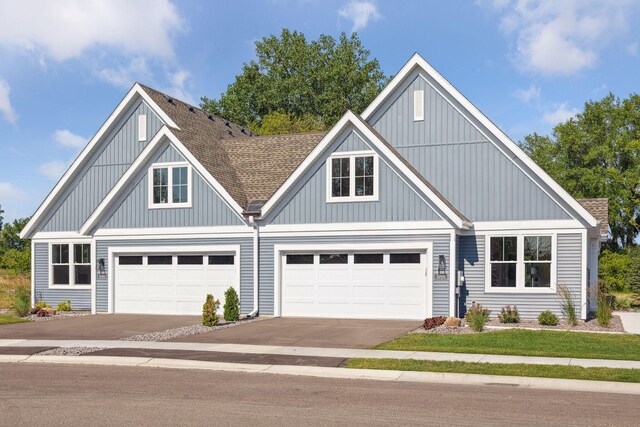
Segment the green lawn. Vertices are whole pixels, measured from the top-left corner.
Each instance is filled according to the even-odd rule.
[[[503,364],[433,361],[398,359],[369,359],[357,358],[348,360],[346,366],[348,368],[389,370],[414,371],[441,372],[474,374],[533,377],[556,378],[603,381],[640,382],[640,369],[587,368],[572,366],[550,365]]]
[[[0,325],[4,325],[8,324],[19,323],[29,322],[31,320],[24,319],[17,317],[12,314],[0,314]]]
[[[30,281],[30,276],[27,274],[14,274],[0,268],[0,309],[6,309],[11,308],[15,293],[18,287],[22,287],[30,289],[31,286]]]
[[[450,352],[461,353],[516,355],[529,356],[564,357],[627,360],[640,360],[640,335],[606,334],[554,331],[506,330],[476,334],[452,334],[448,335],[428,334],[409,334],[402,336],[395,340],[378,345],[375,349],[394,350]]]

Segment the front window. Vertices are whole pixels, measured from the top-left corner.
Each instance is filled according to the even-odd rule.
[[[169,165],[165,166],[153,166],[150,171],[151,180],[150,181],[151,193],[150,195],[151,207],[188,207],[190,204],[190,167],[187,165],[178,165],[172,166]]]
[[[538,288],[549,288],[551,285],[551,272],[552,250],[551,236],[525,236],[524,242],[525,287]]]
[[[91,285],[91,244],[80,243],[78,244],[63,244],[51,244],[51,285],[62,286]]]
[[[328,201],[332,202],[339,201],[372,201],[377,200],[377,157],[373,154],[365,154],[339,155],[339,154],[330,158],[328,162],[328,172],[329,176],[328,185],[329,189],[328,194]]]
[[[510,237],[491,237],[490,257],[491,267],[491,287],[516,287],[517,255],[517,237]]]

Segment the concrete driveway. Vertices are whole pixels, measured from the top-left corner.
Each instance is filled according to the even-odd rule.
[[[56,320],[39,321],[27,323],[12,324],[0,326],[0,339],[31,339],[54,340],[114,340],[134,335],[152,333],[196,324],[200,322],[200,316],[165,316],[159,315],[99,314]]]
[[[343,348],[367,348],[396,338],[420,326],[421,321],[379,320],[314,319],[306,318],[273,318],[201,334],[177,338],[169,341],[183,342],[216,343],[316,347]]]

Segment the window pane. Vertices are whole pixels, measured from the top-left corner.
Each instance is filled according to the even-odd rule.
[[[91,285],[91,265],[74,265],[75,273],[75,285]]]
[[[58,285],[68,285],[70,276],[69,271],[69,265],[53,265],[53,284]]]
[[[332,177],[340,177],[341,175],[341,159],[332,159]]]
[[[491,287],[516,287],[516,263],[491,263]]]
[[[491,254],[490,259],[492,261],[504,261],[504,254],[503,247],[504,239],[501,237],[490,237]]]
[[[91,262],[90,253],[90,248],[91,248],[90,244],[74,244],[74,262],[77,264],[88,264]]]
[[[52,245],[52,263],[55,264],[61,263],[61,245]]]
[[[164,186],[168,185],[168,168],[155,168],[157,169],[153,169],[153,185],[156,186]]]
[[[364,157],[356,157],[355,160],[355,175],[358,176],[364,176],[364,169],[365,171],[364,164]]]
[[[173,260],[171,255],[155,255],[151,256],[148,256],[148,265],[172,265]]]
[[[525,287],[550,287],[551,285],[550,281],[551,277],[551,263],[525,263]]]
[[[390,253],[390,264],[403,264],[407,263],[412,264],[420,264],[420,253]]]
[[[365,175],[369,176],[373,176],[374,175],[373,168],[374,161],[372,156],[370,156],[365,158],[365,166],[364,171]]]
[[[346,254],[320,254],[320,264],[347,264],[348,262],[348,255]]]
[[[538,238],[534,236],[528,236],[524,238],[524,261],[533,261],[537,260],[538,253],[537,255]]]
[[[344,177],[349,177],[350,175],[350,158],[342,158],[341,161],[341,176]]]
[[[363,196],[365,193],[365,185],[364,178],[362,177],[356,177],[355,180],[355,195],[358,196]]]
[[[208,264],[211,265],[233,265],[234,263],[234,255],[211,255],[209,256],[208,257]]]
[[[504,237],[504,261],[517,261],[517,237]]]
[[[341,196],[344,197],[348,197],[350,194],[350,182],[349,178],[342,178],[341,181]]]
[[[551,261],[552,259],[551,236],[539,236],[538,239],[538,260],[543,261]]]
[[[365,190],[364,195],[367,196],[372,196],[373,194],[373,182],[374,178],[372,177],[365,177],[364,180]]]
[[[339,178],[332,178],[332,197],[340,197],[341,195],[341,179]]]
[[[120,256],[119,255],[118,260],[119,265],[142,265],[142,256]]]
[[[203,256],[201,255],[182,255],[177,257],[178,259],[177,261],[178,265],[199,265],[203,264]]]
[[[382,264],[383,262],[383,254],[379,253],[381,254],[355,254],[354,257],[354,263],[357,264]]]
[[[286,263],[289,264],[313,264],[314,262],[313,255],[309,255],[305,254],[306,255],[287,255],[286,258]]]

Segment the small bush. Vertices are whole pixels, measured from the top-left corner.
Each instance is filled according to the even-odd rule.
[[[425,319],[423,325],[424,330],[429,330],[441,325],[445,323],[447,317],[439,316],[438,317],[434,317]]]
[[[538,321],[540,325],[549,326],[555,326],[559,323],[559,319],[558,318],[555,314],[548,310],[541,312],[538,317]]]
[[[56,310],[59,312],[69,312],[73,309],[71,309],[71,304],[70,300],[65,300],[67,301],[60,302],[58,305]]]
[[[489,318],[490,310],[483,308],[482,305],[478,304],[474,302],[471,307],[467,312],[465,317],[471,329],[477,332],[481,332]]]
[[[202,324],[205,326],[215,326],[218,324],[219,318],[217,311],[219,308],[220,304],[219,300],[214,299],[213,294],[208,294],[205,302],[203,305]]]
[[[632,306],[632,299],[631,297],[621,296],[614,296],[613,299],[613,306],[616,311],[621,311],[630,310]]]
[[[571,326],[575,326],[577,323],[577,317],[575,304],[573,296],[569,288],[563,285],[558,285],[557,288],[562,310],[563,315],[567,321]]]
[[[13,298],[12,307],[13,310],[17,316],[22,317],[28,315],[31,309],[31,291],[29,286],[19,285],[15,290],[15,294]]]
[[[50,308],[51,306],[47,304],[44,300],[40,300],[42,301],[38,301],[35,305],[35,308],[41,309],[46,308]]]
[[[510,305],[506,305],[508,306],[502,307],[501,312],[498,316],[501,323],[509,324],[520,323],[520,318],[518,310],[516,306],[511,307]]]
[[[609,327],[612,315],[612,308],[610,300],[607,295],[603,291],[598,293],[597,301],[596,318],[599,324],[604,327]]]
[[[225,293],[224,316],[223,316],[226,321],[238,321],[240,317],[239,306],[239,298],[237,293],[233,287],[229,287]]]

